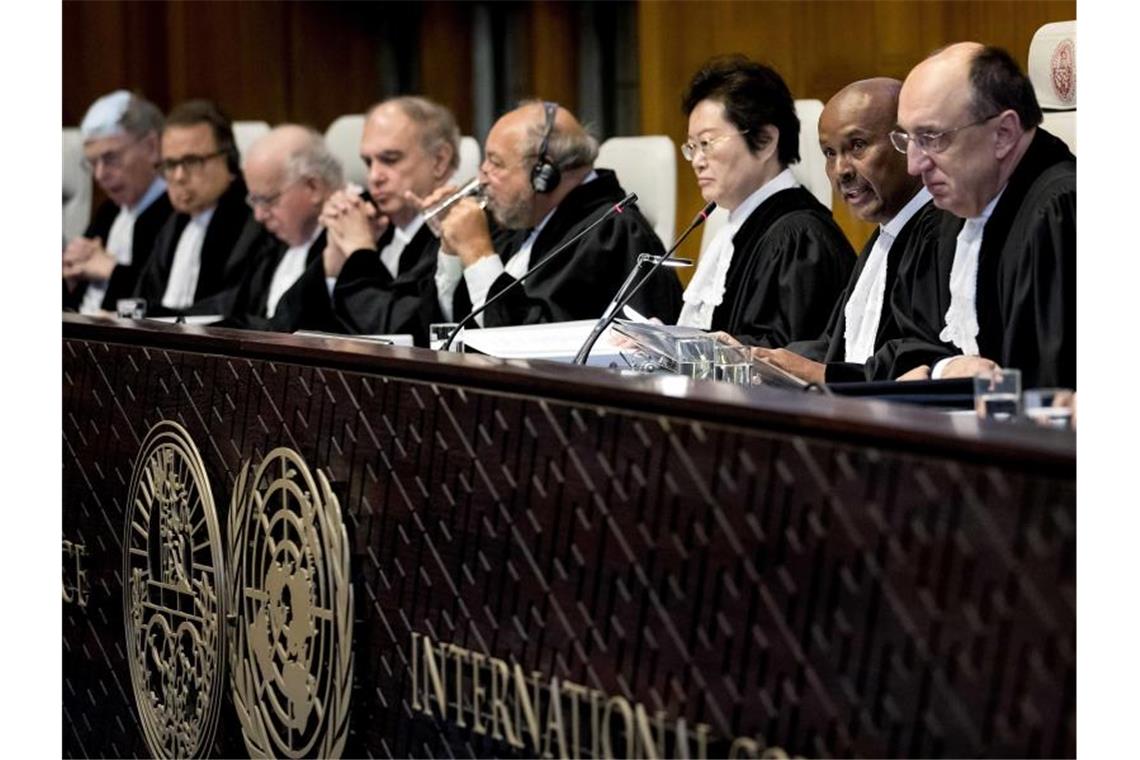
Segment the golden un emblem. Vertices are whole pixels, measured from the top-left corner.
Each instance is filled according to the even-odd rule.
[[[324,475],[318,471],[316,481],[302,458],[290,448],[279,448],[271,451],[253,474],[244,466],[234,491],[230,516],[230,561],[234,576],[232,606],[237,614],[231,659],[234,701],[248,751],[254,757],[341,757],[347,735],[352,676],[352,639],[353,599],[349,571],[349,547],[339,503]]]
[[[227,587],[222,564],[223,546],[211,491],[201,456],[184,427],[165,420],[152,427],[143,442],[130,482],[124,543],[124,603],[127,652],[134,694],[147,746],[157,758],[206,756],[211,747],[222,700],[224,656],[221,622],[225,619]]]

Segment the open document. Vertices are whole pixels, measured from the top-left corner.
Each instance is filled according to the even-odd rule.
[[[589,335],[597,320],[590,319],[555,323],[476,329],[466,329],[462,335],[467,349],[502,358],[529,359],[541,359],[570,363]],[[589,357],[588,365],[607,367],[614,363],[623,364],[617,347],[610,340],[611,333],[607,330],[596,343]]]

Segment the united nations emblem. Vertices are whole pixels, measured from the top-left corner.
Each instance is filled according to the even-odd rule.
[[[210,750],[220,710],[224,680],[224,638],[219,627],[226,610],[223,546],[211,491],[200,454],[184,428],[166,420],[150,428],[131,476],[124,543],[124,602],[127,651],[134,694],[147,746],[157,758],[202,757]]]
[[[340,757],[347,735],[352,667],[353,598],[349,572],[349,547],[338,500],[320,471],[316,481],[301,456],[288,448],[274,449],[250,477],[250,467],[244,467],[234,491],[230,517],[230,557],[234,578],[232,604],[238,615],[231,660],[234,699],[248,752],[254,757]]]

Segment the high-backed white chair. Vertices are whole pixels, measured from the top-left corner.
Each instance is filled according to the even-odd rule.
[[[481,149],[477,140],[471,136],[461,136],[459,152],[459,166],[449,182],[454,185],[461,186],[477,175],[482,161]]]
[[[1076,73],[1076,21],[1048,23],[1038,29],[1031,41],[1028,57],[1028,73],[1044,115],[1042,128],[1065,141],[1075,155],[1077,146],[1076,135],[1077,82]]]
[[[791,166],[792,172],[798,182],[818,199],[829,210],[832,206],[832,193],[831,186],[826,174],[824,158],[819,146],[818,133],[818,122],[824,106],[823,102],[817,99],[795,100],[795,109],[800,122],[799,141],[800,161]],[[727,220],[728,212],[718,207],[705,223],[701,239],[701,248],[702,252]]]
[[[62,202],[63,224],[62,231],[65,239],[70,240],[84,232],[90,220],[92,197],[92,176],[83,166],[82,138],[78,128],[63,128],[62,141]]]
[[[232,123],[235,142],[239,152],[243,155],[250,145],[257,139],[270,131],[270,125],[264,121],[236,121]]]
[[[614,170],[622,187],[628,192],[635,192],[638,197],[638,206],[666,248],[672,244],[675,233],[676,209],[677,147],[671,138],[661,135],[634,137],[617,137],[606,140],[600,147],[595,166]]]
[[[326,144],[330,151],[341,163],[346,181],[365,187],[367,186],[367,170],[360,158],[360,142],[366,117],[362,114],[341,115],[330,124],[325,133]]]

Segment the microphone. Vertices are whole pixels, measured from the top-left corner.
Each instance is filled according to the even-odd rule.
[[[473,310],[461,320],[448,336],[440,350],[447,351],[460,331],[477,316],[482,313],[490,306],[514,288],[526,281],[529,277],[542,269],[564,251],[615,213],[622,213],[626,207],[635,204],[637,200],[637,193],[631,193],[616,204],[606,209],[604,213],[584,229],[543,258],[516,280],[485,301],[479,308]]]
[[[602,333],[616,318],[620,311],[655,272],[661,266],[669,262],[676,251],[692,232],[704,223],[716,207],[716,202],[709,202],[696,216],[663,257],[656,257],[652,266],[635,286],[624,292],[629,285],[637,271],[637,265],[612,302],[595,325],[590,334],[574,358],[573,363],[581,365],[585,364],[594,345]],[[642,262],[639,257],[638,266]]]

